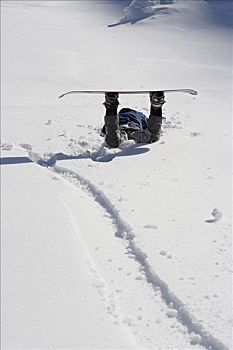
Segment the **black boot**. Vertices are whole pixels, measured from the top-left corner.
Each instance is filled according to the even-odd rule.
[[[119,103],[118,98],[119,94],[116,92],[109,92],[105,93],[105,100],[104,104],[107,110],[108,109],[114,109],[118,107]]]
[[[105,100],[104,104],[106,108],[106,114],[104,118],[106,138],[105,137],[106,142],[109,146],[110,147],[115,148],[119,147],[121,141],[119,125],[119,117],[117,112],[117,108],[119,104],[118,99],[118,93],[106,93],[105,96]]]
[[[159,107],[163,107],[162,106],[165,102],[165,96],[163,91],[157,91],[155,92],[150,92],[150,98],[151,106],[155,108]]]
[[[150,141],[153,142],[159,141],[161,132],[162,122],[163,119],[162,114],[162,106],[165,102],[163,90],[158,92],[151,92],[150,95],[150,99],[151,105],[150,114],[148,122],[148,128],[151,133],[151,136]]]

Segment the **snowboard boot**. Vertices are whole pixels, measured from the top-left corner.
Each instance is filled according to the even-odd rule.
[[[105,140],[109,147],[114,148],[115,148],[119,147],[120,143],[127,139],[127,137],[126,133],[122,132],[123,133],[120,132],[119,123],[119,117],[117,112],[117,108],[119,104],[118,99],[118,93],[112,92],[114,93],[106,93],[105,96],[105,100],[104,104],[106,109],[106,113],[104,118],[105,126],[105,130],[106,136]]]
[[[151,106],[155,108],[162,107],[162,106],[165,102],[165,96],[163,91],[159,91],[155,92],[150,92],[150,98]]]
[[[163,119],[162,114],[162,106],[165,102],[165,97],[163,91],[158,91],[160,92],[151,92],[150,95],[150,99],[151,105],[150,114],[148,122],[148,128],[151,133],[150,142],[155,142],[159,141],[161,132],[162,122]]]
[[[109,110],[113,109],[111,110],[117,109],[118,105],[119,105],[119,101],[118,100],[119,94],[116,92],[109,92],[105,93],[105,100],[104,104],[107,110],[109,109]]]

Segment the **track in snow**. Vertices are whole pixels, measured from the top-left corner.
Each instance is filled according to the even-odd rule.
[[[169,317],[176,317],[187,329],[189,334],[196,334],[199,340],[199,343],[207,349],[220,350],[227,350],[228,348],[221,342],[209,333],[205,331],[201,324],[196,321],[194,317],[186,308],[184,304],[172,291],[168,286],[165,281],[163,281],[153,269],[148,261],[147,256],[135,242],[135,234],[133,229],[130,224],[125,221],[111,202],[106,196],[103,191],[99,189],[87,179],[72,171],[66,168],[55,165],[50,169],[57,174],[62,176],[73,184],[81,185],[84,191],[86,191],[106,212],[110,217],[116,229],[116,236],[127,242],[127,254],[132,257],[140,264],[142,273],[145,275],[148,285],[156,291],[159,287],[162,299],[169,307],[171,313],[166,315]]]
[[[153,288],[155,292],[159,289],[161,293],[161,298],[168,306],[171,313],[167,313],[167,317],[176,317],[182,325],[186,327],[190,335],[191,343],[193,346],[192,338],[195,333],[198,339],[198,343],[208,349],[219,350],[227,350],[228,348],[221,342],[209,333],[205,331],[201,324],[196,321],[194,317],[186,308],[184,303],[174,294],[165,281],[163,281],[153,269],[148,261],[147,256],[135,242],[135,234],[133,229],[130,224],[125,221],[111,202],[109,198],[105,195],[103,191],[98,188],[87,179],[75,172],[74,172],[67,168],[56,165],[57,160],[74,159],[84,159],[88,158],[94,161],[106,162],[111,160],[121,152],[124,156],[124,152],[131,152],[130,147],[115,154],[106,154],[102,153],[101,149],[97,152],[82,154],[79,156],[67,156],[62,153],[52,155],[50,154],[48,158],[41,158],[39,154],[32,152],[30,148],[28,149],[29,153],[29,159],[39,165],[46,167],[70,182],[75,185],[81,185],[82,189],[94,199],[110,218],[116,230],[116,236],[127,242],[127,255],[134,258],[135,260],[140,266],[141,273],[145,276],[148,285]],[[133,147],[133,152],[137,151],[137,148]]]

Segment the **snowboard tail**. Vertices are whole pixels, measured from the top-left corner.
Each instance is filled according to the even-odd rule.
[[[101,90],[75,90],[66,92],[60,95],[59,98],[63,98],[65,96],[69,94],[103,94],[113,92],[121,94],[147,94],[151,92],[162,91],[165,93],[177,93],[175,92],[187,93],[193,95],[198,95],[198,93],[196,90],[190,89],[164,89],[166,90],[160,89],[162,90],[119,90],[121,91],[113,90],[105,90],[107,91]]]

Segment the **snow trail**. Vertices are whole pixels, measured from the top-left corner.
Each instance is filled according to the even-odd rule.
[[[137,344],[134,338],[134,335],[129,331],[129,327],[126,327],[125,323],[123,322],[124,316],[119,309],[118,305],[118,301],[115,293],[111,291],[104,278],[101,270],[96,265],[93,258],[88,249],[88,247],[81,233],[78,234],[79,242],[80,240],[83,248],[84,248],[93,281],[92,282],[98,293],[98,294],[105,305],[108,314],[110,314],[114,319],[114,324],[120,324],[123,328],[130,340],[134,347],[137,347]],[[68,203],[64,200],[63,202],[68,212],[74,228],[76,228],[76,232],[79,232],[79,226],[77,220]]]
[[[141,270],[145,275],[147,283],[152,286],[155,291],[159,288],[163,300],[170,308],[171,312],[166,314],[169,317],[175,317],[186,327],[190,335],[196,334],[200,339],[199,343],[207,349],[220,350],[227,350],[228,348],[220,341],[212,335],[205,331],[204,327],[196,321],[194,316],[189,312],[182,301],[174,294],[165,281],[161,279],[151,266],[147,259],[147,255],[145,253],[135,242],[135,234],[133,229],[129,223],[125,221],[111,202],[101,189],[98,188],[87,179],[75,172],[64,167],[61,167],[56,164],[48,169],[62,176],[71,183],[75,185],[75,182],[83,188],[111,217],[113,223],[116,229],[115,235],[127,242],[127,252],[128,256],[133,257],[141,266]]]

